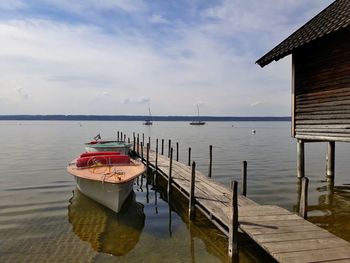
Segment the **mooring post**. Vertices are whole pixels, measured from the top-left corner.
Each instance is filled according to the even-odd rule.
[[[170,159],[169,172],[168,181],[167,190],[169,196],[171,192],[172,176],[172,164],[173,152],[173,148],[171,148],[170,151]]]
[[[143,144],[145,144],[144,139],[144,133],[142,133],[142,140]]]
[[[168,145],[168,157],[170,158],[171,142],[171,141],[169,138]]]
[[[126,134],[124,134],[124,140],[122,141],[126,142]]]
[[[327,181],[329,181],[334,180],[335,172],[335,143],[334,141],[330,141],[328,142],[327,153],[327,160],[326,177]]]
[[[137,153],[139,156],[139,144],[140,146],[139,134],[137,134]]]
[[[162,139],[161,144],[161,154],[164,155],[164,139]]]
[[[195,179],[195,172],[196,164],[194,161],[192,164],[192,169],[190,185],[190,189],[189,204],[189,219],[192,220],[194,219],[195,215]]]
[[[233,180],[232,185],[231,208],[231,213],[229,217],[229,244],[228,251],[229,257],[232,261],[237,258],[238,254],[238,202],[238,195],[237,190],[238,182]]]
[[[136,138],[137,137],[133,136],[133,150],[136,151]]]
[[[119,131],[117,131],[117,141],[119,141]]]
[[[148,137],[148,142],[151,149],[151,137]]]
[[[208,177],[211,178],[212,176],[212,145],[209,145],[209,159],[210,157],[209,166]]]
[[[151,144],[147,143],[147,152],[146,159],[147,157],[146,162],[146,170],[148,173],[149,167],[149,157],[150,145]]]
[[[156,149],[155,164],[155,168],[154,179],[153,181],[155,185],[156,183],[157,178],[158,166],[158,137],[156,140]]]
[[[191,164],[191,147],[189,147],[188,152],[188,166],[192,165]]]
[[[128,143],[130,143],[130,137],[128,137]]]
[[[297,176],[299,179],[304,177],[305,175],[305,160],[304,141],[302,140],[298,140],[297,143]]]
[[[301,191],[299,207],[299,216],[304,218],[305,219],[307,218],[307,214],[308,198],[308,188],[309,180],[307,177],[303,177],[301,180]]]
[[[141,160],[143,161],[144,160],[143,155],[143,150],[144,146],[142,141],[140,144],[142,145],[140,145],[141,147]]]
[[[120,141],[124,140],[123,139],[123,132],[120,132]]]
[[[179,161],[179,144],[180,143],[176,142],[176,161]]]
[[[245,196],[247,195],[247,161],[243,161],[242,166],[242,195]]]

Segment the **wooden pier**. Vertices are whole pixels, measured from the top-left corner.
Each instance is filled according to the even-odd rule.
[[[141,157],[141,150],[147,166],[154,170],[154,176],[163,176],[168,182],[168,193],[174,187],[189,200],[189,218],[195,221],[195,208],[201,212],[229,238],[229,245],[228,252],[232,260],[238,253],[238,229],[246,234],[275,259],[279,262],[350,262],[350,243],[309,222],[303,218],[283,208],[273,205],[260,205],[243,195],[237,195],[237,182],[233,183],[230,189],[214,181],[195,169],[195,163],[190,166],[182,163],[173,159],[173,149],[169,147],[167,156],[164,152],[164,140],[162,140],[162,147],[160,152],[157,142],[155,151],[150,149],[149,142],[145,148],[140,148],[134,144],[134,148]],[[246,182],[246,162],[242,173],[243,181]],[[246,193],[246,186],[243,186],[243,193]]]

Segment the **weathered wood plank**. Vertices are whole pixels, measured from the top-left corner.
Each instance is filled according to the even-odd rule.
[[[316,228],[312,231],[308,231],[287,233],[272,233],[274,234],[269,233],[258,235],[254,235],[254,240],[255,240],[260,243],[275,242],[290,241],[303,240],[321,238],[331,238],[335,236],[326,231],[319,231],[321,230]]]

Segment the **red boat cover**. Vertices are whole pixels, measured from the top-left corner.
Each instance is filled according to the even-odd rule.
[[[80,155],[80,159],[82,157],[86,157],[90,156],[90,157],[94,156],[105,155],[119,155],[122,153],[118,152],[111,151],[107,151],[105,152],[89,152],[83,153]]]
[[[77,158],[76,166],[79,167],[87,167],[100,164],[108,165],[125,164],[129,164],[130,162],[130,157],[127,155],[98,155],[96,156],[92,156],[82,157],[78,159]]]

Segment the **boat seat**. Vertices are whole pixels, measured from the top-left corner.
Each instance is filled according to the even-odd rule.
[[[130,157],[127,155],[99,155],[95,156],[90,156],[78,158],[76,164],[77,167],[90,167],[94,165],[109,165],[126,164],[130,164]]]
[[[103,155],[118,155],[122,154],[120,152],[110,151],[107,151],[103,152],[89,152],[83,153],[79,156],[80,158],[85,157],[89,157]]]

